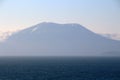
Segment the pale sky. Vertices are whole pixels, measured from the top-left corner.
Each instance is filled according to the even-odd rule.
[[[17,29],[26,28],[39,23],[44,22],[49,22],[66,23],[78,23],[93,31],[97,33],[120,33],[120,1],[118,0],[0,0],[0,30],[2,31],[13,30]]]

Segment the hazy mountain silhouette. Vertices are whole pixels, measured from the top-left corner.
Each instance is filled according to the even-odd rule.
[[[8,38],[5,42],[0,45],[0,51],[1,55],[36,55],[34,56],[39,55],[48,56],[46,55],[56,56],[60,55],[62,56],[66,55],[68,56],[75,55],[73,56],[80,55],[105,55],[102,53],[113,52],[120,52],[120,41],[118,41],[106,38],[99,35],[93,32],[78,24],[65,24],[47,23],[41,23],[39,24],[34,26],[20,31],[14,34]]]

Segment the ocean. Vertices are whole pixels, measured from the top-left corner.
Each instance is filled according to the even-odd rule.
[[[120,80],[120,58],[118,57],[0,57],[0,80]]]

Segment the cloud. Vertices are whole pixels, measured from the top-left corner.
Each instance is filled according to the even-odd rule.
[[[14,32],[10,31],[4,32],[0,31],[0,42],[1,42],[5,41],[8,37],[12,35]]]
[[[102,36],[112,39],[116,40],[120,40],[120,34],[101,34]]]

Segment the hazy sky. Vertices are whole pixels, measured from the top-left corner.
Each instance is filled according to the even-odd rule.
[[[120,33],[120,1],[118,0],[0,0],[0,30],[4,31],[8,30],[12,30],[17,29],[29,27],[33,25],[37,24],[41,22],[50,22],[67,23],[78,23],[82,25],[83,25],[89,29],[98,33]]]

